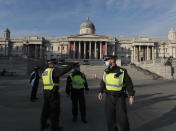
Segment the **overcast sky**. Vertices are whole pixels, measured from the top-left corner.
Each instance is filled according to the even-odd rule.
[[[150,37],[167,38],[168,31],[172,28],[176,29],[176,0],[0,0],[0,30],[1,34],[0,37],[2,37],[2,32],[5,28],[9,28],[13,37],[22,37],[38,35],[38,36],[51,37],[57,37],[66,36],[74,34],[79,34],[80,25],[86,18],[88,15],[90,20],[94,23],[96,30],[96,34],[103,34],[110,35],[118,37],[126,37],[141,36]]]

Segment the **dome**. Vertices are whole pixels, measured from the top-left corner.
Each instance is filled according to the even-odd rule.
[[[89,20],[89,16],[88,18],[87,16],[86,21],[83,22],[80,27],[80,34],[94,34],[95,32],[95,27],[93,23]]]
[[[175,31],[172,27],[169,32],[175,32]]]
[[[176,33],[174,29],[172,27],[168,33],[168,39],[171,40],[176,40]]]

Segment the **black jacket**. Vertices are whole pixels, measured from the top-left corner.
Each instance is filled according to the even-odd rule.
[[[113,68],[109,68],[109,67],[105,69],[105,71],[107,74],[110,73],[118,73],[116,74],[120,73],[120,69],[122,69],[124,71],[124,75],[123,84],[122,91],[110,91],[106,90],[106,84],[103,80],[103,78],[100,83],[100,88],[99,92],[103,93],[104,92],[114,94],[112,93],[117,94],[121,94],[124,93],[125,95],[127,90],[129,96],[134,96],[135,92],[133,88],[133,84],[131,79],[127,72],[127,70],[118,66],[114,66]]]
[[[71,93],[69,92],[76,91],[84,91],[84,87],[83,89],[79,89],[79,90],[73,88],[72,85],[72,80],[70,76],[70,74],[67,78],[66,90],[65,90],[68,95]],[[77,75],[81,75],[82,77],[85,81],[84,86],[86,91],[87,90],[88,91],[89,90],[87,81],[85,75],[79,71],[74,71],[73,73],[72,71],[72,76]]]

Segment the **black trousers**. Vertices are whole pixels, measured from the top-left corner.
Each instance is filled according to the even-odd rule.
[[[114,95],[106,94],[105,104],[106,120],[107,118],[108,131],[129,131],[129,124],[127,115],[126,106],[126,101],[124,96],[122,95]]]
[[[59,131],[59,125],[60,109],[60,96],[58,92],[59,91],[50,92],[52,91],[44,91],[44,100],[43,107],[41,115],[41,128],[45,127],[47,124],[47,120],[50,119],[51,123],[51,130],[54,131]]]
[[[38,87],[39,82],[36,82],[32,88],[31,95],[30,99],[32,100],[36,98]]]
[[[72,111],[73,117],[77,117],[78,113],[78,106],[79,104],[79,109],[81,114],[81,118],[84,119],[86,119],[86,107],[85,100],[84,91],[82,90],[80,91],[73,91],[71,92],[72,106]]]

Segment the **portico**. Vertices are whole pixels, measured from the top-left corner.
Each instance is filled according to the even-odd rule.
[[[107,55],[107,43],[109,42],[103,41],[70,41],[69,46],[70,44],[70,58],[75,59],[103,59],[104,56]]]
[[[142,43],[133,43],[132,46],[133,50],[132,51],[132,61],[134,62],[138,62],[152,60],[155,58],[154,45],[154,43],[144,43],[140,42]]]

